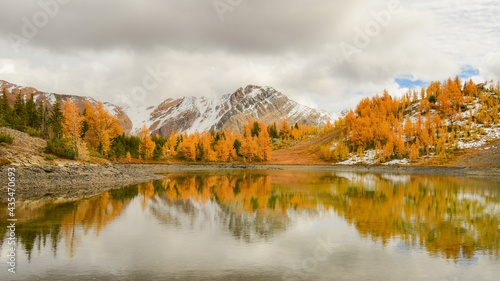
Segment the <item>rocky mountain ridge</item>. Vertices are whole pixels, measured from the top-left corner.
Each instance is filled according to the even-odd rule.
[[[140,109],[136,108],[124,108],[125,112],[130,116],[134,124],[133,131],[139,130],[144,124],[153,132],[168,136],[172,131],[193,133],[197,131],[212,130],[240,130],[244,124],[251,120],[263,121],[267,124],[286,118],[290,124],[320,125],[337,119],[338,115],[322,110],[313,109],[295,102],[283,94],[270,87],[263,87],[250,85],[244,88],[240,88],[232,94],[227,94],[217,98],[195,97],[186,97],[178,99],[167,99],[156,108],[152,107]],[[140,121],[145,116],[149,116],[149,119]]]
[[[21,94],[25,101],[32,95],[36,104],[42,103],[50,109],[56,103],[56,99],[59,98],[61,102],[68,98],[75,103],[81,114],[84,110],[86,100],[87,101],[92,104],[98,104],[97,100],[93,98],[74,95],[59,94],[40,91],[32,87],[23,87],[6,81],[0,80],[0,93],[6,93],[7,97],[11,104],[11,106],[13,105],[17,95]],[[119,120],[118,124],[122,127],[124,132],[128,134],[132,128],[132,123],[121,107],[112,104],[107,102],[102,102],[105,109]]]
[[[336,120],[340,115],[323,110],[318,110],[299,104],[271,87],[265,87],[250,85],[217,98],[195,97],[187,97],[176,99],[169,98],[157,106],[143,107],[121,107],[106,102],[102,103],[106,109],[117,118],[125,133],[130,134],[136,134],[145,124],[151,132],[166,136],[173,132],[186,132],[190,133],[207,130],[240,130],[244,124],[251,120],[265,121],[266,125],[286,118],[289,124],[321,125]],[[57,96],[62,100],[69,98],[76,103],[82,113],[86,101],[95,105],[98,101],[90,97],[84,97],[73,95],[65,95],[43,92],[31,87],[23,87],[4,81],[0,80],[0,92],[5,92],[12,104],[17,94],[21,94],[27,100],[32,93],[36,102],[42,102],[50,108],[56,101]]]

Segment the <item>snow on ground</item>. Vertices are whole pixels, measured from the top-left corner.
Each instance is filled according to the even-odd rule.
[[[480,149],[478,148],[490,149],[490,147],[486,147],[489,141],[500,139],[500,124],[491,124],[491,127],[485,127],[484,125],[473,122],[469,125],[469,116],[476,116],[483,107],[478,98],[474,98],[474,103],[471,105],[467,105],[467,110],[459,115],[458,113],[454,115],[455,120],[454,125],[459,126],[466,126],[470,129],[468,142],[463,136],[463,132],[456,131],[455,143],[456,147],[461,150],[466,149]],[[345,161],[337,163],[337,165],[349,165],[362,164],[373,165],[377,159],[375,150],[369,150],[364,153],[363,157],[358,157],[356,153],[351,153],[351,157]],[[417,123],[418,119],[418,113],[414,111],[418,110],[418,103],[416,103],[411,106],[412,109],[409,114],[405,115],[402,121],[403,126],[406,126],[407,117],[408,115],[413,124]],[[407,159],[397,159],[381,164],[384,165],[409,165],[411,162]],[[421,114],[421,120],[422,124],[426,122],[426,114]],[[445,125],[450,126],[452,122],[448,119],[442,121]],[[430,153],[430,156],[422,156],[422,158],[432,158],[436,157],[435,153]],[[430,112],[432,117],[436,112],[433,108]]]
[[[337,163],[337,165],[347,165],[364,164],[371,165],[375,164],[375,159],[377,158],[376,151],[372,149],[364,152],[363,157],[360,157],[356,154],[351,153],[351,157],[348,159],[342,162]]]
[[[360,157],[356,154],[351,153],[351,157],[348,159],[342,162],[336,163],[338,165],[351,165],[362,164],[371,165],[375,164],[377,157],[376,151],[372,149],[373,150],[368,150],[364,152],[363,157]],[[410,164],[410,160],[405,158],[406,159],[395,159],[391,161],[381,164],[384,165],[408,165]]]
[[[405,158],[403,159],[395,159],[391,161],[383,163],[381,164],[384,165],[388,166],[397,165],[409,165],[411,163],[409,159]]]
[[[457,146],[460,150],[465,148],[470,149],[476,149],[484,146],[488,144],[487,139],[492,140],[499,139],[500,137],[500,127],[496,126],[498,127],[488,128],[482,128],[486,134],[484,135],[477,133],[477,135],[479,139],[478,140],[474,140],[467,142],[462,138],[458,139],[457,142]]]

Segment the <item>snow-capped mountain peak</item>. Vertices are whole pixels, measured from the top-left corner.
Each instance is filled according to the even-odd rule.
[[[168,136],[172,131],[193,133],[197,131],[230,129],[235,130],[240,130],[243,124],[251,120],[263,121],[268,124],[286,118],[290,124],[299,123],[317,125],[338,119],[338,115],[322,110],[313,109],[295,102],[273,88],[250,85],[244,88],[240,88],[233,93],[227,94],[217,98],[195,97],[188,97],[177,99],[167,99],[155,109],[125,108],[127,114],[133,122],[133,134],[144,124],[153,132]]]
[[[167,136],[173,131],[193,133],[208,130],[241,130],[244,124],[252,120],[263,121],[267,124],[277,121],[278,122],[286,118],[290,125],[296,123],[312,125],[320,125],[337,119],[340,115],[308,107],[290,99],[285,95],[271,87],[265,87],[249,85],[232,92],[215,98],[199,97],[186,97],[177,99],[169,98],[157,106],[141,107],[119,107],[103,101],[104,108],[118,119],[125,133],[137,134],[144,125],[152,132]],[[2,92],[6,92],[11,103],[15,100],[15,96],[19,94],[26,100],[32,94],[36,102],[41,102],[50,108],[55,103],[57,98],[63,100],[68,98],[75,102],[81,113],[87,101],[95,105],[98,101],[93,98],[73,95],[64,95],[39,91],[35,88],[19,86],[0,80],[0,88]]]

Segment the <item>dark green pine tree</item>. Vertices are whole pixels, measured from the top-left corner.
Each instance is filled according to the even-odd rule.
[[[12,125],[10,123],[12,115],[12,109],[9,103],[6,90],[4,89],[2,96],[0,100],[0,117],[2,122],[0,122],[3,125],[8,126]]]
[[[126,142],[126,138],[127,138],[122,132],[122,135],[120,135],[115,138],[114,139],[110,148],[111,153],[108,153],[108,156],[112,154],[114,156],[118,158],[118,160],[126,155],[126,148],[124,143]]]
[[[85,135],[89,128],[88,122],[84,120],[86,119],[84,118],[83,118],[81,130],[81,136],[82,140],[85,136]],[[86,116],[86,107],[83,112],[82,116]]]
[[[162,158],[162,150],[164,143],[165,145],[166,140],[164,137],[157,134],[153,134],[152,139],[153,142],[155,142],[155,148],[153,154],[153,159],[157,160]]]
[[[26,105],[24,100],[21,96],[21,94],[18,94],[14,103],[13,118],[13,124],[12,124],[14,128],[20,130],[24,130],[27,123],[27,114]]]
[[[241,142],[237,139],[236,138],[233,144],[233,147],[236,151],[237,154],[240,155]]]
[[[220,135],[218,131],[216,131],[212,133],[212,137],[214,138],[214,143],[218,143],[219,139],[220,139]],[[182,138],[182,135],[181,136]]]
[[[64,116],[62,112],[61,107],[60,99],[56,97],[56,102],[53,106],[51,111],[51,115],[49,118],[49,123],[52,130],[53,136],[54,137],[58,138],[62,138],[63,134],[63,127],[62,123],[64,122]]]
[[[30,99],[26,102],[27,120],[27,126],[32,127],[30,128],[38,129],[40,126],[40,116],[36,106],[36,104],[33,97],[33,94],[31,94]]]
[[[41,100],[38,104],[37,110],[37,114],[39,117],[39,126],[38,128],[40,129],[41,137],[45,139],[48,137],[47,131],[48,125],[48,109],[45,107],[43,102]]]
[[[251,133],[252,137],[256,137],[256,136],[258,137],[259,135],[260,127],[258,122],[256,121],[254,121],[253,126],[251,130]]]
[[[273,124],[269,125],[267,129],[268,129],[268,132],[271,138],[279,138],[279,134],[278,132],[276,123],[274,122]]]

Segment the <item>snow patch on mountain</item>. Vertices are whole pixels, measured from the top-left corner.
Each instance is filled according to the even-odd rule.
[[[151,115],[155,108],[151,106],[147,107],[141,107],[137,106],[139,107],[124,107],[123,110],[132,123],[131,135],[132,134],[137,134],[142,128],[144,124],[148,128],[152,125],[153,121],[152,123],[150,119],[147,118],[151,116]]]
[[[198,112],[200,114],[200,118],[196,119],[196,121],[192,124],[191,128],[186,131],[188,133],[201,132],[207,130],[209,130],[222,119],[223,115],[218,112],[217,109],[227,102],[228,99],[225,95],[221,98],[214,99],[210,99],[203,97],[198,100],[198,99],[193,103],[194,107]]]
[[[236,122],[240,125],[250,119],[261,120],[268,122],[279,121],[274,119],[286,118],[295,122],[305,121],[319,125],[336,120],[340,115],[321,110],[313,109],[289,99],[284,95],[271,87],[248,86],[239,89],[234,93],[215,98],[197,97],[187,97],[180,99],[167,99],[157,107],[139,108],[123,108],[133,124],[132,133],[137,133],[144,124],[153,132],[161,131],[164,135],[174,131],[184,131],[188,133],[222,129],[230,119]],[[238,118],[236,120],[230,118]]]

